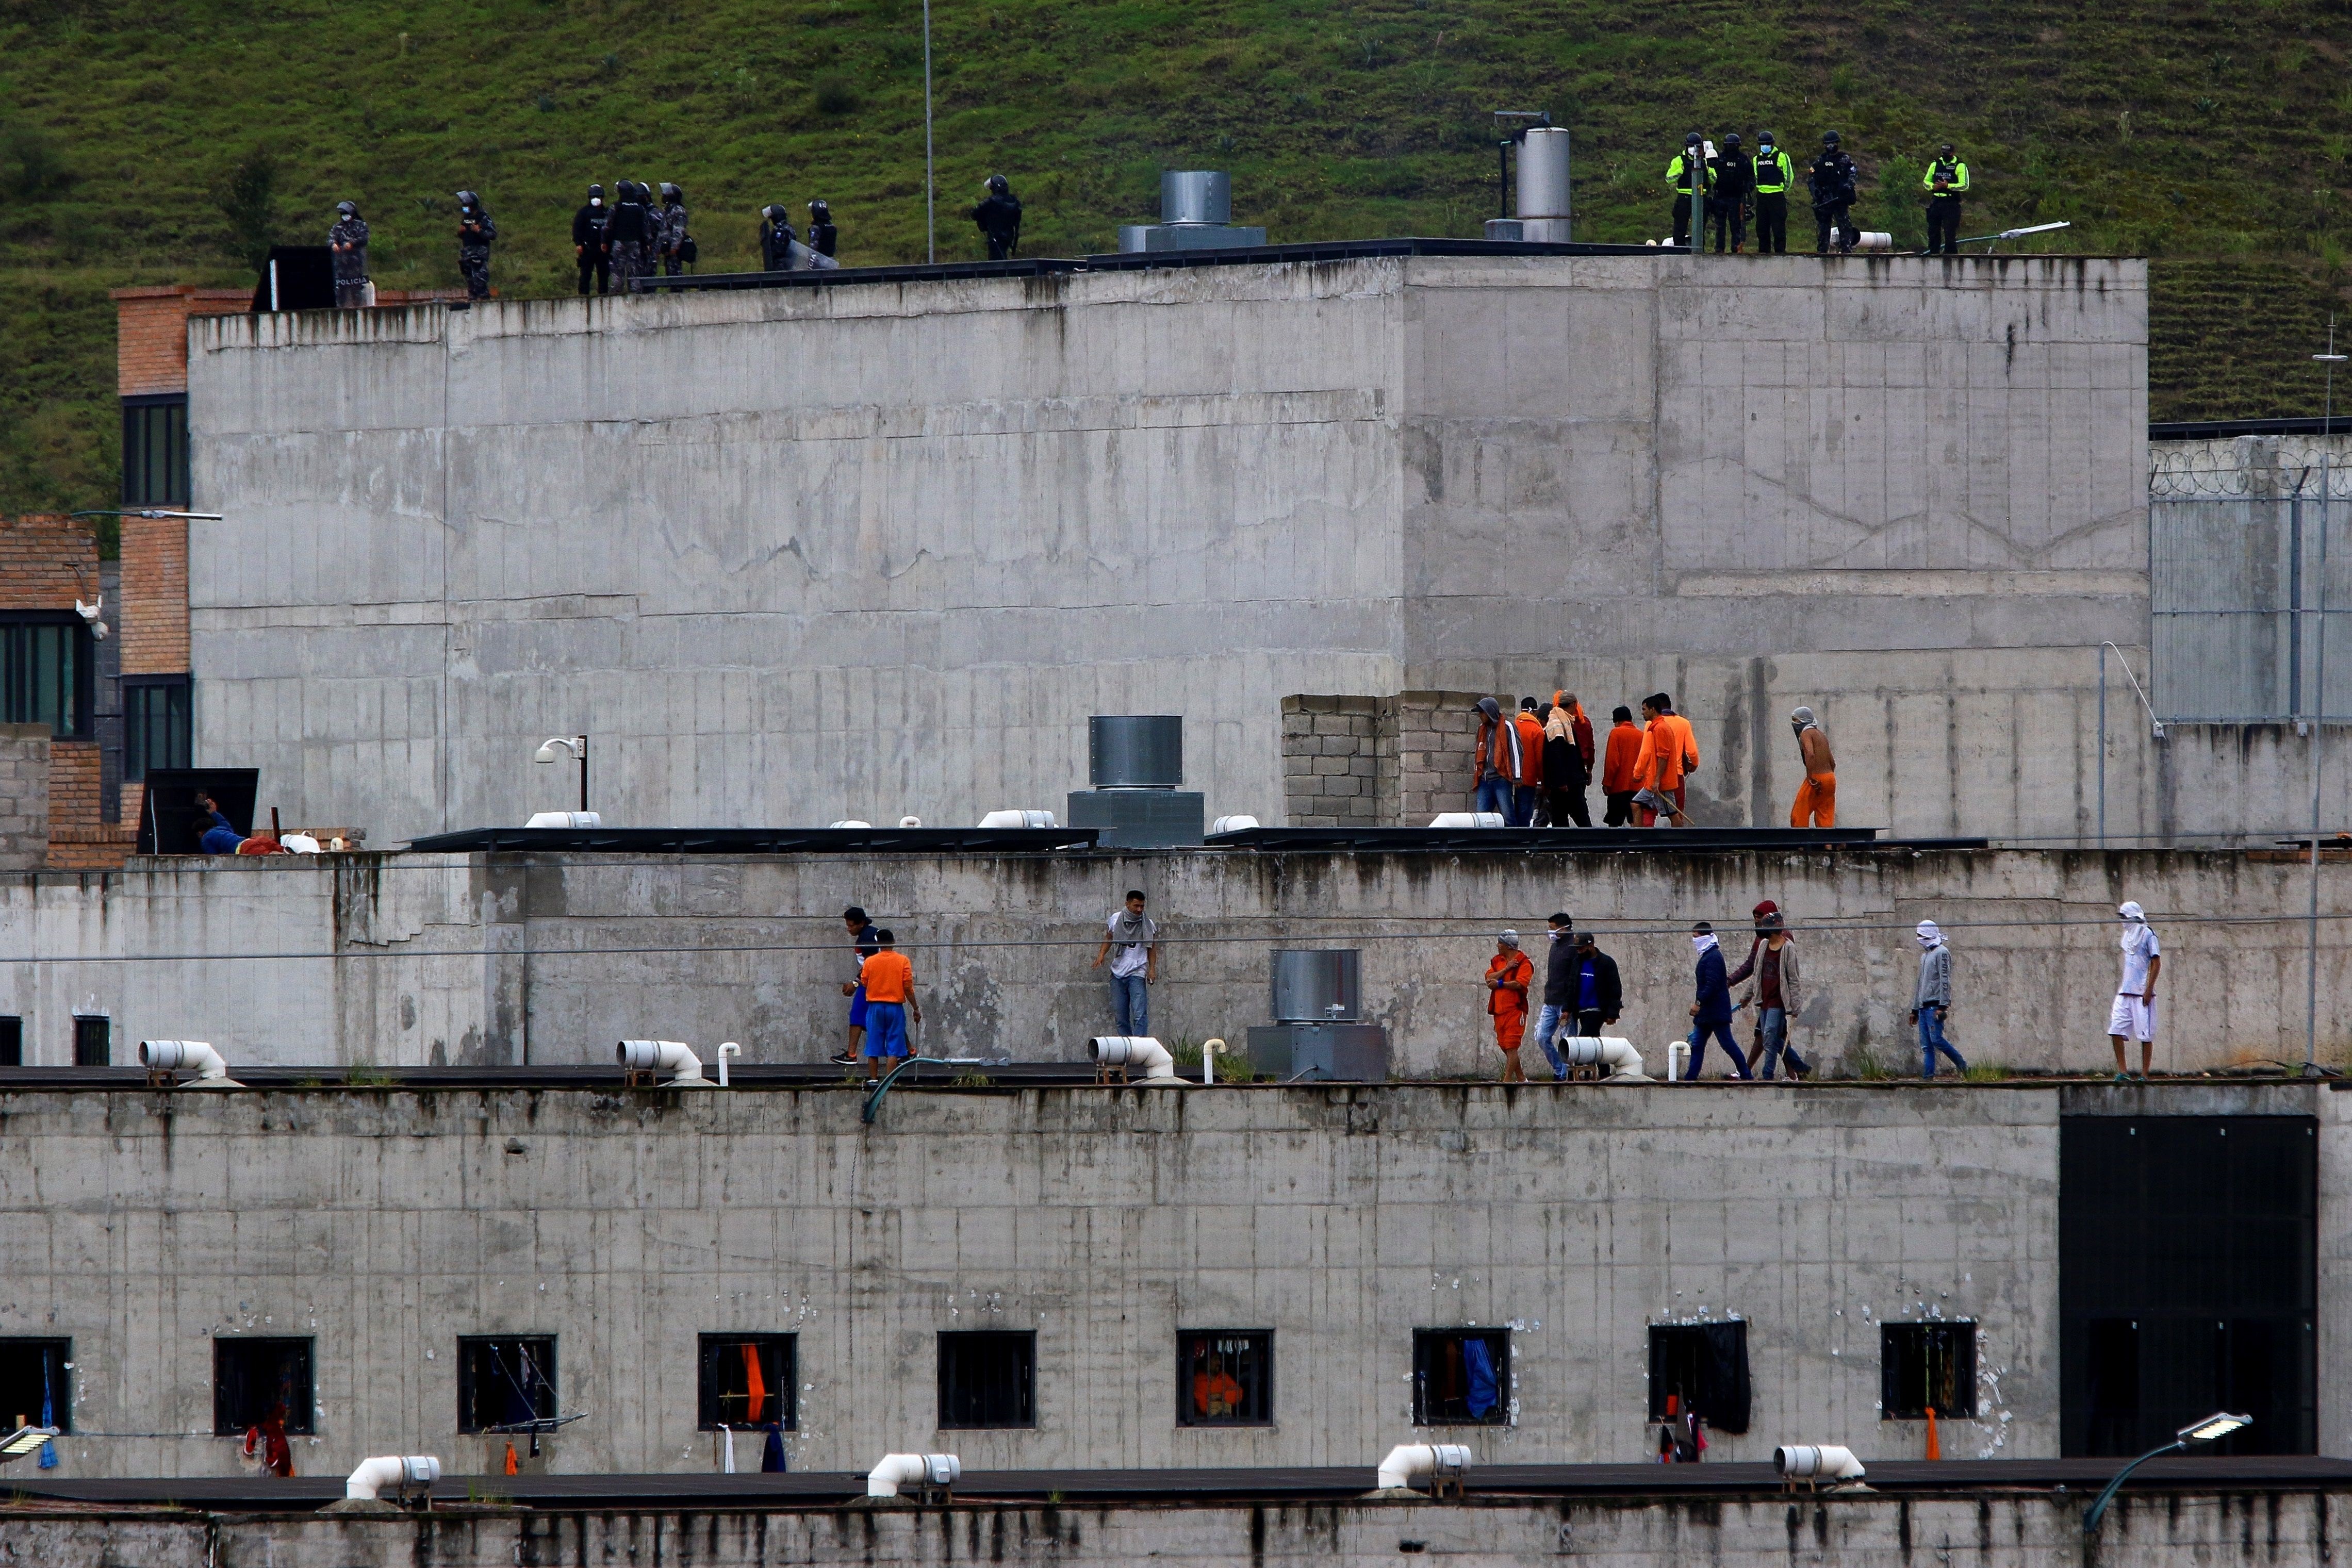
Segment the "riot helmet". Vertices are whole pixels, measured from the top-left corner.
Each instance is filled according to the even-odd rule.
[[[588,199],[591,205],[600,205],[604,204],[604,191],[602,183],[592,183],[588,188]]]
[[[341,217],[348,219],[358,217],[358,209],[353,202],[346,200],[337,204],[336,211]]]
[[[1724,146],[1727,152],[1737,152],[1742,145],[1742,140],[1739,134],[1737,131],[1727,133],[1724,142]]]
[[[991,174],[986,183],[986,190],[992,195],[1002,196],[1009,194],[1009,183],[1006,178],[1001,174]]]
[[[479,200],[476,193],[467,190],[461,190],[456,193],[456,197],[461,210],[472,209],[479,207]]]
[[[682,203],[682,191],[679,186],[672,183],[664,182],[660,187],[660,193],[665,204],[672,204]]]
[[[1822,144],[1825,151],[1836,152],[1841,146],[1841,138],[1839,133],[1833,130],[1823,132]]]

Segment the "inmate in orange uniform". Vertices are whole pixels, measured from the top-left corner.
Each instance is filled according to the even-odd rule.
[[[1523,1082],[1517,1053],[1524,1036],[1528,1008],[1528,990],[1534,977],[1533,965],[1524,953],[1511,949],[1496,952],[1486,975],[1490,988],[1489,1011],[1493,1019],[1498,1048],[1506,1053],[1506,1079]]]

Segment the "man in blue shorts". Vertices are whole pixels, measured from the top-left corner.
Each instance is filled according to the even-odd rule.
[[[855,979],[841,986],[842,994],[850,998],[846,1049],[831,1059],[836,1063],[854,1064],[859,1058],[867,1025],[868,998],[861,980]],[[843,914],[845,927],[856,945],[859,966],[879,950],[879,933],[861,906],[851,905]]]

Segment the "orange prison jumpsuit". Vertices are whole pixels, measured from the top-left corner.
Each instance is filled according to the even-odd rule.
[[[1826,829],[1835,827],[1835,775],[1833,771],[1819,775],[1808,775],[1799,787],[1790,818],[1791,828],[1813,826]]]
[[[1492,1015],[1498,1049],[1508,1051],[1519,1048],[1524,1037],[1528,1017],[1527,994],[1497,987],[1489,991],[1489,1010]],[[1491,960],[1487,973],[1488,980],[1505,980],[1529,987],[1535,975],[1532,963],[1523,952],[1507,956],[1497,955]]]

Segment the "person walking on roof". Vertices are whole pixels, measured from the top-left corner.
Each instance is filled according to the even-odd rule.
[[[1497,700],[1490,696],[1479,698],[1475,707],[1481,716],[1474,758],[1474,811],[1509,818],[1514,783],[1521,767],[1517,723],[1504,716]]]
[[[1771,1081],[1784,1055],[1791,1081],[1810,1076],[1811,1068],[1797,1052],[1788,1036],[1788,1023],[1801,1007],[1801,978],[1797,950],[1776,903],[1768,899],[1754,905],[1755,937],[1746,960],[1726,977],[1728,986],[1749,982],[1748,988],[1736,999],[1736,1009],[1755,1004],[1755,1042],[1749,1061],[1759,1078]]]
[[[1514,774],[1511,808],[1506,825],[1516,828],[1528,827],[1534,823],[1544,784],[1543,757],[1545,742],[1544,727],[1536,713],[1536,699],[1526,696],[1513,720],[1517,740],[1517,768]]]
[[[1527,1082],[1519,1054],[1527,1025],[1528,995],[1534,977],[1533,965],[1520,949],[1517,932],[1507,929],[1497,936],[1496,954],[1491,960],[1485,978],[1489,993],[1487,1009],[1505,1062],[1503,1082]]]
[[[844,911],[842,923],[856,946],[856,963],[853,972],[860,977],[842,985],[841,993],[849,998],[847,1047],[833,1059],[836,1063],[849,1064],[857,1061],[868,1025],[868,999],[862,981],[863,962],[879,950],[879,929],[869,919],[863,908],[853,904]]]
[[[1796,180],[1791,162],[1769,131],[1759,132],[1759,143],[1754,164],[1757,254],[1785,254],[1788,204],[1788,193]]]
[[[2162,965],[2158,938],[2138,903],[2126,901],[2117,907],[2122,925],[2122,978],[2111,1009],[2108,1028],[2116,1064],[2116,1082],[2129,1082],[2126,1041],[2136,1039],[2140,1044],[2139,1081],[2146,1082],[2150,1070],[2158,1018],[2157,984]]]
[[[1948,945],[1934,920],[1921,920],[1915,931],[1921,951],[1919,973],[1911,1016],[1921,1049],[1923,1080],[1936,1077],[1937,1053],[1947,1056],[1957,1070],[1965,1073],[1969,1064],[1946,1039],[1944,1028],[1952,1002],[1952,960]]]
[[[1954,144],[1946,141],[1922,175],[1922,188],[1927,193],[1927,255],[1956,255],[1963,201],[1970,187],[1969,166],[1958,157]]]
[[[1660,810],[1665,810],[1674,825],[1687,826],[1685,776],[1700,764],[1695,734],[1687,720],[1675,713],[1670,695],[1659,692],[1643,700],[1643,710],[1646,727],[1636,762],[1637,789],[1647,792],[1653,803],[1640,807],[1639,826],[1654,827]]]
[[[1727,981],[1726,964],[1710,924],[1701,921],[1693,927],[1692,939],[1696,953],[1696,998],[1689,1009],[1694,1025],[1688,1040],[1691,1047],[1687,1072],[1689,1082],[1700,1078],[1708,1040],[1713,1037],[1729,1056],[1739,1079],[1752,1078],[1748,1061],[1735,1042],[1730,1028],[1734,1009]]]
[[[1643,733],[1633,721],[1632,712],[1622,704],[1612,709],[1612,727],[1608,737],[1602,778],[1605,805],[1604,825],[1614,827],[1631,825],[1633,820],[1633,799],[1641,787],[1638,778],[1638,763]]]
[[[1549,714],[1544,720],[1543,772],[1548,805],[1547,814],[1551,826],[1591,826],[1586,797],[1594,753],[1594,737],[1591,726],[1574,693],[1556,692]]]
[[[789,209],[779,204],[772,204],[761,209],[761,224],[760,233],[763,271],[782,271],[791,269],[791,249],[797,237],[789,218]]]
[[[869,1080],[880,1077],[887,1059],[903,1058],[910,1054],[908,1019],[919,1025],[922,1014],[916,997],[911,962],[895,948],[895,934],[885,927],[877,933],[879,950],[864,961],[860,970],[860,985],[867,998],[867,1031],[864,1052]]]
[[[971,210],[971,216],[986,239],[989,260],[1011,259],[1017,255],[1023,212],[1022,204],[1010,190],[1008,180],[1002,174],[992,174],[987,181],[983,200]]]
[[[1123,1036],[1149,1036],[1149,988],[1156,979],[1156,925],[1145,913],[1147,898],[1141,890],[1129,890],[1122,909],[1108,916],[1107,932],[1091,966],[1099,968],[1109,959],[1114,1033]]]
[[[1800,750],[1805,776],[1797,791],[1789,821],[1794,829],[1835,827],[1835,784],[1834,756],[1811,707],[1801,705],[1791,711],[1790,721]]]
[[[805,244],[808,249],[829,259],[836,256],[837,233],[827,201],[819,198],[809,203],[810,219],[806,233]]]

